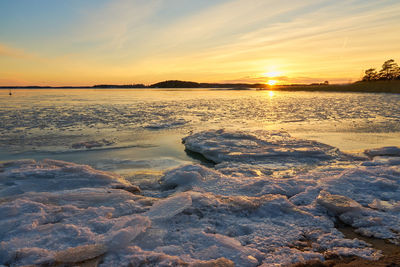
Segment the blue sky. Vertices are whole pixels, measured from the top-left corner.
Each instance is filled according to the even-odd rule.
[[[400,2],[380,0],[333,1],[313,0],[294,1],[258,0],[116,0],[55,1],[43,0],[5,0],[0,2],[0,85],[23,85],[30,84],[53,85],[89,85],[97,83],[151,83],[167,79],[175,79],[216,82],[267,82],[270,78],[282,83],[314,82],[328,80],[339,83],[358,80],[366,68],[379,67],[383,61],[392,58],[398,61],[400,57]],[[273,72],[277,77],[270,77]]]

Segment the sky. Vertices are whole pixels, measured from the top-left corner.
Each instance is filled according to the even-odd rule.
[[[146,85],[165,80],[184,80],[202,82],[234,82],[267,83],[273,79],[281,84],[322,82],[327,80],[331,83],[345,83],[357,81],[362,77],[363,71],[371,67],[380,68],[384,61],[392,58],[399,62],[400,56],[400,0],[287,0],[67,0],[0,0],[0,86],[37,85],[66,85],[123,84],[142,83]]]

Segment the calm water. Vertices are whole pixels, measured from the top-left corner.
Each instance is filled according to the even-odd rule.
[[[161,170],[187,162],[197,161],[185,154],[181,138],[192,132],[208,129],[226,128],[231,129],[260,129],[285,130],[294,136],[320,141],[347,151],[358,151],[368,148],[387,146],[400,146],[400,95],[343,93],[243,91],[215,90],[140,90],[127,89],[99,90],[91,89],[75,90],[14,90],[12,96],[8,96],[8,90],[0,90],[0,161],[24,158],[50,158],[88,164],[100,169],[126,173],[143,170]]]

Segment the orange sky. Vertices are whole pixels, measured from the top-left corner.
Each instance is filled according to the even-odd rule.
[[[359,80],[366,68],[379,67],[386,60],[392,58],[397,61],[400,57],[400,1],[324,1],[220,0],[152,0],[78,1],[20,0],[0,2],[0,85],[64,85],[123,84],[140,83],[149,84],[168,79],[188,80],[202,82],[257,82],[266,83],[272,79],[281,83],[308,83],[328,80],[332,83],[343,83]]]

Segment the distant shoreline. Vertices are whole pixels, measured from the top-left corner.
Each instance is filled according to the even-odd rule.
[[[384,81],[362,82],[358,82],[350,84],[338,85],[308,85],[304,86],[300,85],[290,86],[277,86],[272,90],[281,91],[297,91],[320,92],[358,92],[363,93],[361,92],[368,93],[393,93],[400,94],[400,80],[395,81]]]
[[[357,82],[350,84],[345,84],[341,85],[337,84],[330,85],[322,84],[305,84],[279,85],[271,86],[264,84],[230,84],[208,83],[201,83],[178,81],[167,81],[147,86],[141,84],[123,85],[105,85],[83,86],[0,86],[0,89],[210,89],[233,90],[263,90],[286,91],[331,92],[356,92],[379,93],[400,93],[400,80],[394,80],[392,81]]]

